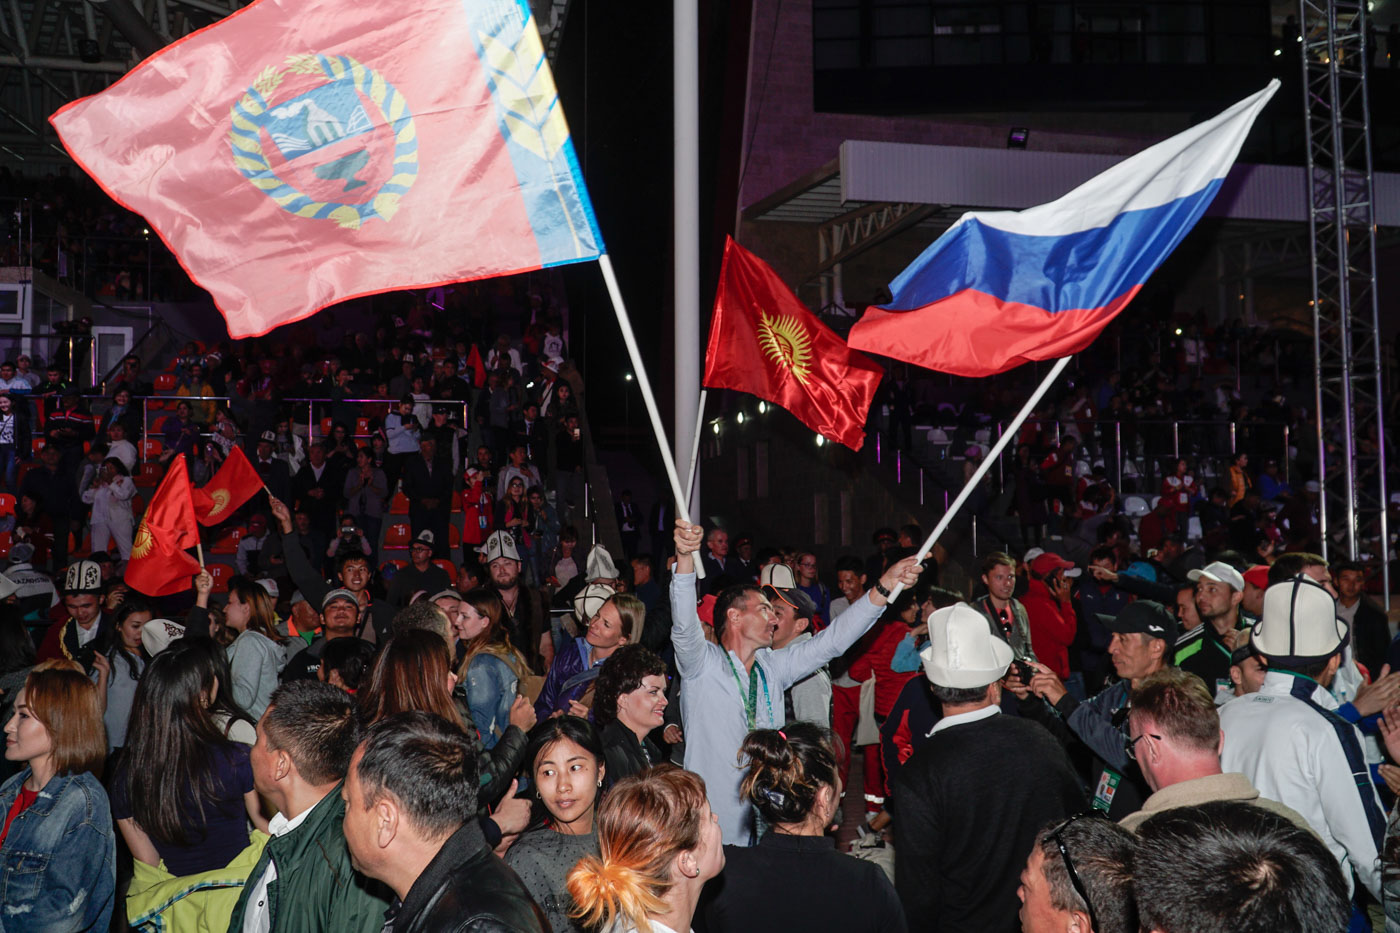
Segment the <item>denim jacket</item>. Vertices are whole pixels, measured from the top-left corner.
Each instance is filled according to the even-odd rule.
[[[493,748],[509,724],[509,714],[516,695],[519,676],[502,658],[488,652],[481,652],[474,657],[468,669],[466,681],[466,694],[471,715],[485,748]]]
[[[113,826],[107,795],[97,779],[87,772],[53,777],[40,792],[37,800],[14,820],[0,850],[0,931],[25,931],[29,933],[74,933],[107,930],[114,907],[115,855]],[[32,771],[28,767],[0,786],[0,819],[7,814]]]

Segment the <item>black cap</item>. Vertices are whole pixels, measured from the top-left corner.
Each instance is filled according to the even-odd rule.
[[[1129,604],[1120,611],[1116,617],[1100,614],[1099,619],[1110,632],[1122,634],[1140,633],[1166,641],[1169,645],[1174,644],[1178,636],[1178,625],[1176,617],[1160,603],[1149,600],[1139,599]]]

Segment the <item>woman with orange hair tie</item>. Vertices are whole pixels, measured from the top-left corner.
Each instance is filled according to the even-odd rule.
[[[617,933],[688,933],[703,885],[723,869],[724,859],[720,829],[706,799],[704,781],[697,775],[671,765],[660,765],[619,781],[604,800],[597,816],[600,856],[584,857],[569,874],[567,886],[576,906],[574,913],[585,927]]]

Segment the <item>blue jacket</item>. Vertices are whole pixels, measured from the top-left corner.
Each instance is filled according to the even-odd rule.
[[[54,776],[40,792],[37,800],[14,820],[0,850],[0,932],[67,933],[107,930],[113,912],[115,889],[115,850],[112,820],[107,795],[99,782],[89,773]],[[0,786],[0,821],[7,814],[32,771],[26,768]]]
[[[593,654],[584,636],[580,635],[558,652],[548,673],[535,706],[537,718],[543,720],[558,710],[568,711],[570,700],[578,700],[586,693],[593,678],[581,677],[602,662],[590,665],[586,659]],[[573,685],[563,689],[572,681]]]

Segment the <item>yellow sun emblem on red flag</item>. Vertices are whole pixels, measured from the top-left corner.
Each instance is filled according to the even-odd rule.
[[[228,507],[231,497],[229,490],[225,489],[219,489],[208,492],[212,501],[212,506],[208,514],[208,518],[218,515]]]
[[[810,371],[811,359],[811,338],[800,320],[794,315],[773,315],[759,311],[759,342],[764,354],[776,364],[789,370],[800,383],[805,384]]]
[[[154,538],[144,518],[139,526],[132,548],[132,557],[137,558],[145,558],[154,548]]]

